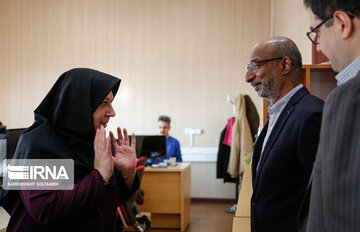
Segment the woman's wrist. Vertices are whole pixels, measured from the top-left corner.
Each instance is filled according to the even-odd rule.
[[[104,186],[107,186],[110,182],[110,178],[112,177],[108,178],[105,178],[103,174],[97,169],[96,169],[100,175],[104,183]]]
[[[134,172],[135,173],[121,174],[124,180],[126,180],[134,177],[136,173]]]
[[[135,178],[135,174],[131,174],[129,175],[122,175],[122,177],[124,181],[128,187],[130,190],[131,188],[131,187],[133,184]]]

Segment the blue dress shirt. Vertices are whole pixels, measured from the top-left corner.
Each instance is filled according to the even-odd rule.
[[[176,157],[176,162],[182,162],[182,158],[181,153],[179,141],[174,138],[170,136],[168,136],[166,141],[167,147],[167,158],[169,159],[171,157]]]

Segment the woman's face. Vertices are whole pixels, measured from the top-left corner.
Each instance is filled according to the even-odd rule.
[[[115,112],[112,106],[112,102],[114,98],[112,91],[109,92],[109,93],[98,107],[94,113],[93,114],[94,126],[95,130],[101,127],[101,124],[105,129],[109,121],[110,117],[114,117],[115,116]]]

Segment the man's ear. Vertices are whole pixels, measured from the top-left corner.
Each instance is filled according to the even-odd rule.
[[[335,28],[340,30],[341,36],[342,39],[346,39],[350,37],[353,32],[353,27],[352,20],[348,14],[342,11],[335,11],[333,18],[333,24],[337,27]]]
[[[290,58],[289,57],[285,57],[281,60],[280,65],[281,66],[280,73],[283,75],[287,75],[290,71],[292,67],[292,62]]]

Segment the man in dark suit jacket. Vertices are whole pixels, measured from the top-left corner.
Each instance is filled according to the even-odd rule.
[[[329,58],[333,69],[339,73],[336,77],[339,87],[332,92],[327,99],[325,104],[318,152],[313,171],[309,217],[306,231],[313,232],[360,232],[360,110],[360,0],[354,0],[305,0],[304,2],[309,14],[311,29],[307,34],[313,43]]]
[[[297,217],[301,202],[306,191],[317,149],[320,130],[323,101],[312,95],[308,91],[301,83],[302,58],[300,53],[294,42],[287,38],[278,37],[269,39],[256,45],[252,50],[247,68],[246,79],[255,89],[260,97],[268,99],[271,104],[268,110],[269,119],[260,134],[255,144],[252,163],[253,193],[251,200],[251,231],[256,232],[288,232],[297,231]]]

